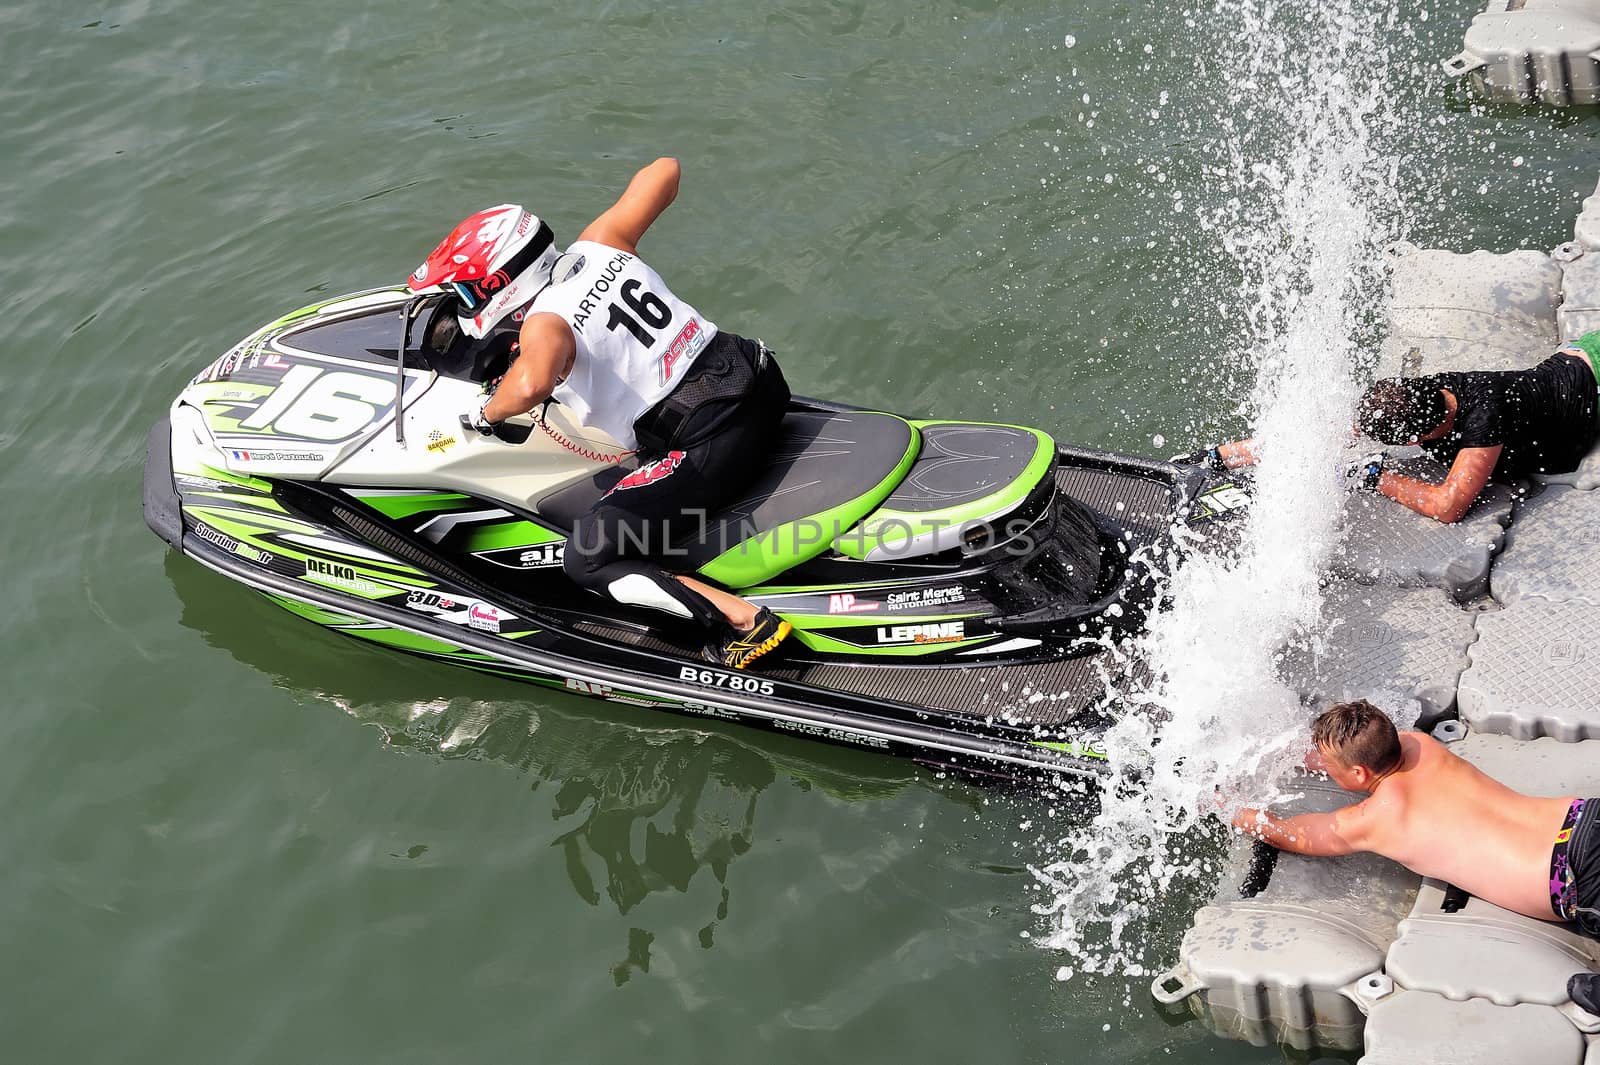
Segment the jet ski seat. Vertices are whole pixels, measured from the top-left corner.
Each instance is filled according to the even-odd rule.
[[[1036,518],[1053,494],[1052,472],[1057,454],[1054,439],[1040,430],[1010,425],[953,421],[913,421],[922,439],[916,463],[882,505],[858,526],[836,540],[834,546],[841,554],[864,561],[890,560],[937,554],[982,539],[1005,535],[995,526],[1002,520]]]
[[[919,452],[920,436],[914,425],[892,414],[863,412],[792,412],[784,417],[780,441],[747,491],[674,546],[683,553],[683,564],[730,588],[745,587],[760,583],[827,550],[836,538],[877,508],[903,480]],[[565,532],[628,471],[614,466],[538,499],[535,512],[545,522]]]

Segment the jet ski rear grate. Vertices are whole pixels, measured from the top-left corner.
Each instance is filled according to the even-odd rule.
[[[1067,723],[1101,698],[1106,690],[1103,656],[1093,655],[1051,662],[1006,666],[977,666],[969,668],[929,667],[877,667],[827,664],[810,667],[796,679],[801,683],[955,713],[967,718],[993,718],[997,723],[1053,728]]]
[[[1173,488],[1154,478],[1139,477],[1116,471],[1063,464],[1058,466],[1055,475],[1058,490],[1108,518],[1110,522],[1133,534],[1136,541],[1150,540],[1164,534],[1173,519]]]

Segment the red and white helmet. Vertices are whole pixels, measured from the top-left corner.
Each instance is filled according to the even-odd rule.
[[[481,340],[502,319],[526,306],[550,282],[550,273],[559,255],[550,226],[517,204],[503,204],[474,214],[462,221],[410,276],[406,286],[412,293],[439,286],[455,294],[463,304],[458,318],[463,332]]]

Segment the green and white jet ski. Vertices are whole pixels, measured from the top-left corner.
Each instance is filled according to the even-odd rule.
[[[624,607],[571,586],[560,567],[570,523],[635,464],[613,440],[549,407],[483,438],[462,425],[484,382],[505,372],[512,336],[473,341],[455,331],[451,298],[387,288],[340,298],[289,314],[242,341],[192,379],[150,433],[143,494],[147,524],[172,547],[304,618],[354,637],[469,668],[616,701],[753,724],[895,753],[966,772],[1028,777],[1043,772],[1097,773],[1108,680],[1129,667],[1111,648],[1138,631],[1160,594],[1156,573],[1176,551],[1175,524],[1216,531],[1247,502],[1240,485],[1196,468],[1058,445],[1046,432],[1021,426],[911,417],[797,397],[785,419],[783,441],[747,492],[662,560],[771,608],[795,627],[789,641],[746,673],[707,665],[698,655],[705,633],[657,613]]]

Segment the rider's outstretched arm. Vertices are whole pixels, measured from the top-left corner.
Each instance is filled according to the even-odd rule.
[[[1461,449],[1456,456],[1446,479],[1442,484],[1435,484],[1390,472],[1384,472],[1377,482],[1376,491],[1422,515],[1450,524],[1462,519],[1486,485],[1501,454],[1502,444],[1490,447]]]
[[[593,241],[634,254],[637,243],[649,227],[674,200],[677,194],[681,169],[676,158],[664,157],[656,160],[636,173],[619,199],[582,231],[579,239]]]
[[[1220,458],[1227,469],[1236,469],[1256,465],[1260,460],[1259,446],[1254,437],[1242,440],[1220,444],[1217,448]]]
[[[1202,466],[1220,472],[1255,465],[1260,459],[1257,441],[1252,438],[1233,442],[1225,442],[1209,448],[1203,448],[1189,454],[1174,456],[1169,461],[1177,464]]]
[[[1233,826],[1261,839],[1278,849],[1309,856],[1341,856],[1367,849],[1372,809],[1364,802],[1325,813],[1307,813],[1288,818],[1281,818],[1265,810],[1242,808],[1232,818]]]

